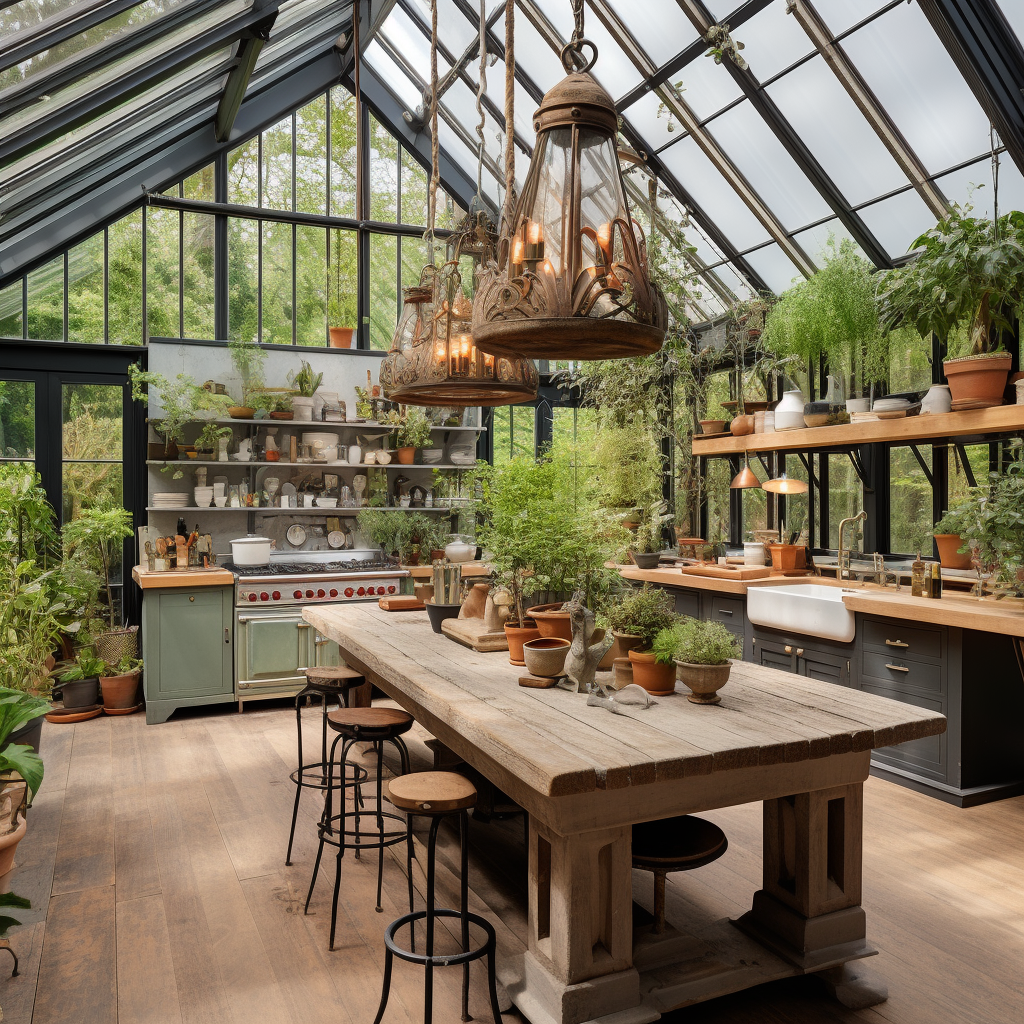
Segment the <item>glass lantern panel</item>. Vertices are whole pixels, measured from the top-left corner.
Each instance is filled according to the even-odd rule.
[[[562,216],[564,207],[569,200],[572,186],[572,133],[570,128],[557,128],[540,135],[534,156],[533,175],[535,183],[532,208],[523,210],[526,218],[524,245],[526,259],[548,259],[557,274],[562,270],[563,257]]]
[[[623,224],[630,225],[629,213],[621,186],[616,148],[611,138],[603,132],[581,130],[579,140],[579,167],[581,206],[580,229],[581,254],[580,271],[592,266],[608,265],[614,260],[621,260],[625,254],[622,248],[621,232]],[[622,221],[616,229],[616,221]]]

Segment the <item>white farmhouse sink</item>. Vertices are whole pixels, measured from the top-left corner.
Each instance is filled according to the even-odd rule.
[[[851,642],[855,635],[855,614],[843,604],[843,595],[856,592],[845,588],[811,584],[798,585],[749,587],[747,597],[747,616],[752,623],[793,633],[818,637],[839,642]]]

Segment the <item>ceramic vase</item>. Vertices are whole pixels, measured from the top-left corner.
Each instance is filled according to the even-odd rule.
[[[294,414],[294,419],[298,421],[312,421],[312,415],[315,399],[311,397],[297,396],[292,399],[292,410]]]
[[[949,385],[932,385],[922,400],[920,415],[949,413],[953,407]]]
[[[228,446],[230,438],[223,437],[218,439],[218,461],[223,462],[228,462]]]
[[[781,400],[774,410],[774,431],[779,431],[804,428],[804,413],[805,399],[800,390],[785,391]]]

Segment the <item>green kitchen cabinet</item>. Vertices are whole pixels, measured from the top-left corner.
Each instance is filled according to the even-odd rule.
[[[148,589],[144,593],[142,616],[142,635],[147,724],[163,723],[176,708],[234,701],[233,664],[233,645],[234,619],[232,586]]]

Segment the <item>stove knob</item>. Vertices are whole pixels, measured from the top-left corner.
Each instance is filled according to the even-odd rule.
[[[354,592],[353,588],[349,587],[345,589],[344,594],[348,599],[354,596]]]
[[[339,596],[338,594],[338,590],[332,588],[329,593],[331,598],[335,598]]]
[[[319,598],[323,598],[327,595],[324,589],[318,589],[317,592],[317,597]]]
[[[278,591],[274,591],[271,596],[273,600],[277,601],[281,599],[281,593]]]
[[[257,599],[257,595],[254,593],[250,593],[246,596],[248,596],[248,600],[251,602],[255,602]]]
[[[363,587],[359,587],[357,590],[357,595],[360,596],[365,596],[367,590]]]
[[[384,595],[386,591],[384,586],[378,586],[377,589],[377,594],[380,595]]]
[[[301,590],[295,590],[293,593],[293,597],[296,599],[301,599],[303,595]]]
[[[397,589],[397,587],[393,585],[388,587],[388,594],[392,594],[396,593]]]
[[[314,591],[312,590],[308,590],[305,592],[305,596],[310,599],[314,597]]]
[[[259,596],[261,601],[265,601],[269,600],[269,594],[266,592],[261,592]]]

